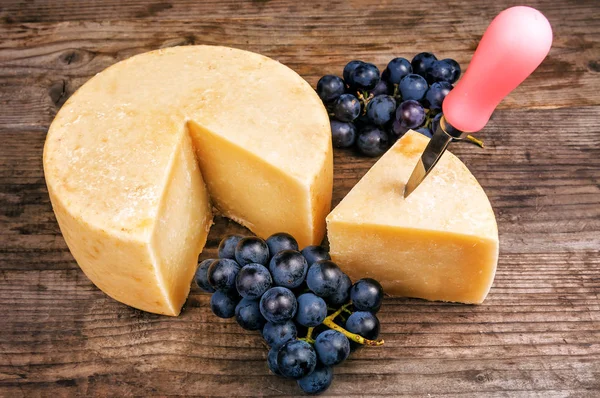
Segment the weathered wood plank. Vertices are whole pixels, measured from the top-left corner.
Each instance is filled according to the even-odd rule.
[[[479,23],[476,19],[487,16],[492,17],[507,7],[515,5],[507,1],[483,5],[462,0],[448,0],[433,10],[430,2],[424,1],[412,4],[408,8],[404,2],[387,0],[373,3],[355,0],[314,1],[310,6],[291,0],[272,1],[268,0],[243,1],[227,0],[209,0],[200,2],[193,0],[156,1],[132,0],[125,2],[117,0],[88,0],[82,1],[58,0],[34,3],[21,0],[3,0],[0,15],[4,24],[37,22],[149,20],[153,21],[176,20],[200,20],[216,17],[241,19],[258,16],[265,19],[314,18],[320,21],[331,20],[336,22],[335,27],[354,26],[352,18],[365,16],[378,17],[384,22],[392,18],[404,18],[409,19],[413,16],[419,17],[418,24],[433,33],[434,20],[443,20],[453,16],[452,21],[460,21],[470,12],[475,18],[469,19],[469,23]],[[596,10],[598,4],[593,0],[568,0],[559,3],[547,0],[532,0],[528,5],[565,18],[591,19],[589,12]]]
[[[291,66],[312,84],[324,73],[339,73],[348,59],[363,58],[383,67],[390,58],[428,50],[445,57],[454,57],[465,67],[489,19],[513,2],[487,3],[454,0],[446,2],[340,1],[305,3],[289,1],[69,1],[35,2],[4,0],[0,3],[0,310],[0,396],[121,396],[132,395],[287,396],[299,393],[295,384],[270,375],[265,364],[266,350],[257,334],[244,331],[233,321],[215,318],[208,307],[209,296],[193,288],[183,313],[176,319],[133,310],[105,296],[85,277],[69,253],[52,212],[44,181],[41,158],[47,129],[58,109],[89,77],[121,59],[156,48],[200,43],[229,45],[263,53]],[[492,291],[483,306],[470,306],[394,298],[386,299],[380,315],[386,346],[382,349],[363,349],[336,370],[336,378],[328,396],[380,396],[595,397],[600,389],[600,126],[600,27],[598,2],[537,0],[530,4],[548,15],[556,37],[550,56],[526,83],[505,100],[482,134],[487,149],[456,143],[451,149],[466,163],[488,193],[498,219],[501,243],[499,268]],[[339,149],[335,154],[334,204],[338,203],[375,161]],[[234,223],[218,217],[201,258],[215,257],[218,240],[227,233],[246,231]]]
[[[466,68],[481,35],[490,19],[505,6],[500,5],[482,9],[477,3],[460,2],[437,11],[435,19],[430,16],[431,7],[426,1],[408,8],[399,2],[372,7],[366,13],[361,3],[350,7],[343,3],[323,4],[320,8],[300,7],[294,2],[286,1],[270,4],[243,2],[239,10],[231,14],[232,3],[208,3],[202,2],[174,3],[153,15],[162,19],[151,23],[139,15],[141,8],[158,6],[139,3],[112,8],[96,3],[82,2],[66,7],[59,2],[39,8],[8,3],[2,11],[4,22],[0,26],[0,35],[3,39],[0,49],[0,103],[9,111],[1,122],[6,126],[48,126],[56,111],[73,92],[91,76],[117,61],[138,53],[166,46],[193,44],[216,44],[233,46],[259,52],[279,60],[296,70],[314,85],[320,76],[326,73],[340,73],[344,64],[354,57],[366,59],[382,67],[393,56],[411,56],[426,49],[445,57],[454,57]],[[547,1],[538,5],[548,16],[554,26],[555,40],[551,53],[536,73],[500,105],[505,108],[578,106],[599,104],[600,24],[585,20],[594,12],[594,4],[562,3]],[[110,15],[98,14],[96,8],[101,8]],[[57,20],[74,21],[56,24]]]
[[[221,395],[275,395],[295,392],[293,385],[267,375],[264,358],[266,352],[258,334],[243,331],[232,321],[215,319],[208,307],[208,295],[199,293],[194,289],[184,313],[178,318],[168,318],[136,311],[115,302],[100,293],[77,269],[61,271],[3,271],[0,305],[12,321],[0,344],[2,384],[10,388],[22,386],[25,392],[34,392],[41,388],[68,387],[81,393],[143,394],[153,387],[156,394],[174,394],[192,391],[201,395],[210,394],[212,388],[226,381],[232,383]],[[571,387],[598,389],[600,349],[600,309],[595,291],[572,291],[570,298],[557,297],[558,292],[539,294],[536,287],[527,286],[524,292],[513,291],[506,294],[501,291],[504,275],[520,275],[520,260],[502,265],[494,290],[483,306],[470,306],[434,303],[405,299],[388,299],[380,314],[387,347],[381,350],[369,349],[361,350],[337,370],[336,383],[331,391],[332,395],[360,394],[356,381],[373,393],[390,395],[484,391],[509,391],[517,386],[524,390],[539,391],[565,389]],[[531,270],[523,274],[525,281],[535,276],[535,261],[528,255]],[[600,270],[597,263],[587,270],[598,278]],[[551,279],[564,284],[558,274]],[[419,375],[419,382],[414,381],[415,373]]]

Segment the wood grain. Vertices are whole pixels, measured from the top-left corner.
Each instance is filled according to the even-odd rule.
[[[194,288],[181,317],[171,318],[140,312],[113,301],[93,286],[76,265],[62,238],[47,196],[41,161],[45,135],[54,115],[67,98],[91,76],[117,61],[144,51],[167,46],[195,44],[229,45],[263,53],[293,67],[313,85],[324,73],[339,73],[346,62],[359,57],[383,67],[392,56],[410,56],[424,49],[456,59],[465,67],[488,21],[514,1],[487,3],[463,1],[405,3],[397,1],[337,1],[306,3],[294,1],[66,1],[34,2],[3,0],[0,4],[0,306],[0,396],[121,396],[136,395],[287,396],[299,393],[295,384],[270,375],[265,362],[267,352],[258,334],[241,330],[234,321],[215,318],[208,309],[208,296]],[[451,150],[466,163],[488,193],[498,219],[501,244],[498,273],[487,301],[479,306],[434,303],[411,299],[389,298],[380,313],[385,348],[360,350],[338,368],[329,396],[370,396],[597,397],[600,393],[600,126],[600,4],[596,1],[543,1],[529,2],[546,14],[554,27],[555,41],[549,57],[530,79],[504,101],[482,134],[486,149],[456,143]],[[341,149],[335,153],[334,204],[338,203],[375,161]],[[212,229],[202,258],[214,257],[219,239],[227,233],[246,231],[233,222],[220,218]]]

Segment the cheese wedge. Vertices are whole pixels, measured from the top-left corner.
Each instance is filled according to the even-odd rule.
[[[212,221],[211,205],[263,238],[279,230],[293,234],[302,246],[319,243],[325,234],[325,217],[330,209],[332,189],[332,149],[328,115],[316,93],[300,76],[282,64],[261,55],[225,47],[192,46],[166,49],[138,55],[109,67],[82,86],[64,105],[50,127],[44,150],[44,170],[49,193],[60,228],[74,257],[87,276],[103,291],[117,300],[142,310],[176,316],[185,300]]]
[[[498,233],[494,212],[484,191],[464,164],[447,150],[433,171],[407,199],[403,197],[404,186],[429,140],[419,133],[410,130],[379,160],[327,217],[328,231],[332,259],[354,280],[364,277],[373,277],[381,283],[386,293],[393,295],[463,303],[482,303],[488,293],[494,278],[498,257]]]

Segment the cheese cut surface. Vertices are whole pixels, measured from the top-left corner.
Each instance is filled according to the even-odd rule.
[[[328,115],[316,93],[300,76],[282,64],[261,55],[225,47],[191,46],[166,49],[138,55],[109,67],[82,86],[64,105],[50,127],[44,150],[44,169],[50,197],[62,232],[73,255],[84,272],[100,289],[117,300],[142,310],[176,316],[184,302],[212,221],[211,205],[264,238],[275,232],[285,231],[295,236],[301,246],[319,243],[323,237],[332,194],[332,151]]]
[[[328,233],[332,259],[354,280],[364,277],[373,277],[381,283],[387,294],[452,302],[481,303],[488,293],[494,278],[498,257],[499,242],[495,216],[486,194],[464,164],[447,150],[433,171],[407,199],[403,197],[404,187],[429,139],[413,131],[409,131],[380,159],[327,217]]]

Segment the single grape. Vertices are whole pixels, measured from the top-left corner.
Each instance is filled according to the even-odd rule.
[[[269,262],[269,250],[265,241],[257,237],[252,236],[250,237],[246,237],[241,240],[236,247],[235,252],[235,256],[237,261],[242,267],[248,264],[253,263],[265,265]]]
[[[397,120],[394,120],[390,129],[390,135],[391,137],[394,141],[402,137],[409,129],[401,124],[401,122]]]
[[[461,72],[461,68],[458,62],[453,59],[448,58],[443,60],[444,61],[450,65],[451,70],[450,79],[446,81],[452,84],[453,84],[457,81],[460,76]]]
[[[414,100],[408,100],[401,103],[398,108],[396,112],[396,118],[402,126],[413,129],[422,125],[426,118],[426,113],[422,105],[418,102]]]
[[[324,247],[316,245],[312,245],[304,248],[301,252],[307,261],[309,267],[317,261],[324,260],[331,260],[329,253]]]
[[[440,121],[443,115],[442,113],[438,113],[437,116],[436,114],[432,120],[431,126],[431,130],[434,134],[439,126],[440,122]]]
[[[450,83],[445,81],[439,82],[434,82],[429,88],[425,96],[424,103],[427,108],[434,110],[441,110],[443,101],[452,89],[453,87]]]
[[[371,278],[364,278],[357,281],[351,288],[350,293],[350,297],[355,308],[360,311],[367,311],[375,313],[379,310],[383,299],[383,288],[379,282]]]
[[[386,95],[378,95],[368,102],[366,113],[368,118],[370,122],[378,126],[382,126],[388,122],[393,118],[394,112],[396,108],[396,102],[392,96]]]
[[[236,280],[236,287],[238,292],[242,297],[253,300],[258,300],[268,289],[272,287],[272,277],[268,269],[262,265],[258,264],[249,264],[239,270]]]
[[[299,250],[298,244],[296,240],[293,236],[289,234],[284,232],[279,232],[281,233],[276,233],[267,238],[266,242],[269,249],[269,253],[272,257],[281,251],[286,250]]]
[[[394,91],[394,87],[392,83],[390,83],[382,78],[373,89],[368,91],[369,95],[373,95],[373,97],[380,95],[392,95]]]
[[[363,61],[355,60],[352,61],[351,61],[347,64],[346,65],[343,70],[343,78],[347,85],[350,86],[354,86],[353,82],[351,78],[351,73],[360,65],[364,64],[365,63]]]
[[[425,127],[421,127],[417,129],[414,130],[417,132],[429,138],[431,138],[433,137],[433,133],[432,132],[429,128]]]
[[[362,128],[357,139],[357,145],[360,152],[365,155],[372,157],[380,156],[385,152],[388,147],[389,140],[387,134],[379,128],[375,126],[367,126]]]
[[[350,294],[350,290],[352,283],[349,277],[344,272],[341,277],[339,286],[335,293],[334,293],[326,299],[327,303],[334,307],[338,307],[348,302]]]
[[[351,87],[352,89],[362,91],[367,91],[372,89],[376,86],[380,79],[380,73],[377,67],[370,63],[362,63],[355,68],[350,74],[350,79],[353,83]]]
[[[211,286],[208,280],[208,269],[211,263],[215,261],[214,259],[206,259],[201,262],[196,270],[194,278],[197,285],[202,291],[210,293],[214,293],[215,289]]]
[[[315,368],[317,360],[315,351],[311,344],[301,340],[290,340],[283,345],[278,351],[277,360],[278,369],[283,376],[294,379],[299,379],[312,373]]]
[[[230,235],[222,239],[218,247],[218,258],[226,258],[235,260],[235,249],[240,240],[244,237],[240,235]]]
[[[329,367],[322,364],[317,364],[313,372],[297,381],[298,386],[302,389],[302,391],[308,394],[314,395],[319,394],[323,392],[328,389],[332,382],[333,378],[333,369]]]
[[[297,329],[296,325],[291,319],[283,323],[276,324],[269,322],[266,323],[263,328],[262,333],[263,338],[269,346],[275,348],[279,348],[289,340],[293,340],[297,338]]]
[[[327,366],[333,366],[341,363],[350,355],[350,342],[346,336],[337,331],[329,329],[319,334],[315,340],[314,347],[320,361]]]
[[[293,250],[285,250],[274,255],[269,264],[269,269],[273,277],[273,280],[276,286],[283,286],[289,288],[294,288],[300,286],[304,280],[308,269],[308,265],[306,260],[300,252]]]
[[[306,280],[310,290],[318,296],[324,298],[331,296],[337,291],[341,283],[343,277],[343,273],[339,267],[334,262],[327,260],[322,260],[317,262],[316,262],[309,268]]]
[[[336,100],[339,96],[345,92],[345,86],[344,82],[340,77],[333,75],[325,75],[318,81],[316,90],[318,95],[324,103],[330,103]]]
[[[432,53],[424,52],[418,54],[413,58],[411,62],[413,73],[420,75],[425,77],[427,72],[427,68],[435,61],[438,59]]]
[[[367,311],[357,311],[349,316],[346,322],[345,329],[353,333],[358,334],[363,337],[371,340],[375,339],[379,336],[380,326],[378,318],[372,313]]]
[[[444,81],[448,82],[452,79],[453,75],[454,67],[448,62],[444,60],[435,61],[427,68],[426,75],[426,79],[429,84],[433,84],[435,82]]]
[[[234,291],[227,292],[217,291],[212,294],[210,301],[210,306],[212,311],[217,317],[224,318],[230,318],[234,316],[235,312],[236,306],[239,300],[239,296]]]
[[[361,104],[355,96],[351,94],[341,94],[335,101],[332,108],[334,114],[336,119],[342,122],[351,122],[355,120],[360,114],[361,110]]]
[[[293,293],[288,289],[284,287],[273,287],[264,293],[260,300],[260,312],[267,321],[273,323],[282,323],[291,319],[295,316],[297,309],[297,300]]]
[[[295,319],[298,324],[309,327],[315,327],[321,324],[327,315],[327,305],[323,299],[312,293],[306,293],[299,296],[297,300],[298,302],[298,307]]]
[[[277,363],[277,357],[279,349],[279,347],[273,347],[269,350],[267,358],[267,364],[269,368],[270,371],[274,374],[278,376],[282,376],[282,375],[279,370]]]
[[[239,264],[233,260],[229,259],[218,259],[211,263],[208,270],[208,280],[210,284],[214,289],[225,292],[227,291],[234,290],[238,273],[241,268]]]
[[[398,57],[391,60],[382,74],[382,79],[389,82],[393,84],[399,84],[402,78],[407,75],[413,73],[412,65],[407,59]]]
[[[350,147],[354,144],[356,140],[357,132],[355,125],[352,123],[342,122],[332,119],[330,121],[332,136],[332,143],[335,148],[346,148]]]
[[[424,97],[428,88],[428,84],[424,77],[417,74],[409,74],[404,77],[400,82],[399,87],[400,92],[403,101],[410,100],[415,100],[419,101]]]
[[[266,323],[265,319],[260,312],[259,306],[259,302],[256,300],[251,300],[246,298],[242,298],[242,299],[237,305],[235,309],[235,315],[237,323],[244,329],[253,331],[253,330],[261,330]]]

